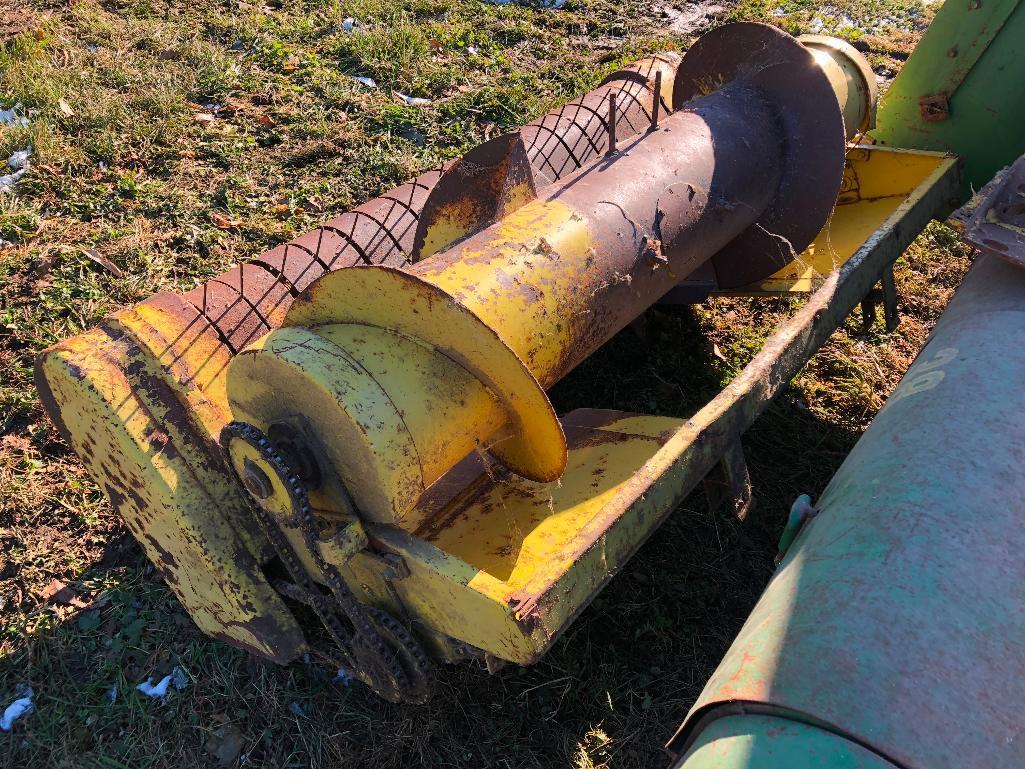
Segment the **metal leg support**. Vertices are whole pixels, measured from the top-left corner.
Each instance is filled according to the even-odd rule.
[[[878,306],[881,302],[883,306],[885,326],[888,331],[892,331],[899,325],[900,319],[897,307],[897,295],[893,270],[893,263],[889,263],[883,269],[880,279],[882,290],[874,286],[865,296],[860,303],[863,331],[868,332],[876,320]]]
[[[879,295],[878,290],[873,286],[860,302],[860,307],[862,319],[862,331],[867,333],[872,327],[876,319]]]
[[[900,322],[900,318],[897,306],[897,296],[892,262],[884,268],[881,279],[883,294],[884,318],[887,331],[894,331]]]
[[[720,461],[704,480],[704,487],[710,511],[715,512],[725,503],[739,520],[744,520],[754,504],[751,481],[740,440],[737,438],[730,442]]]

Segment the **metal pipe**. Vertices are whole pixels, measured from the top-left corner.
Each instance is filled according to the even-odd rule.
[[[718,84],[711,93],[694,95],[684,107],[595,166],[569,175],[483,230],[404,270],[375,267],[334,273],[319,280],[296,299],[281,328],[234,358],[227,377],[227,397],[235,418],[264,431],[299,414],[314,452],[368,520],[415,527],[423,512],[415,507],[422,493],[474,448],[487,449],[512,471],[535,481],[557,480],[566,466],[566,438],[544,391],[697,267],[733,243],[748,262],[741,272],[772,272],[783,241],[791,252],[804,247],[824,222],[840,183],[844,150],[843,123],[835,87],[801,43],[765,25],[743,24],[722,28],[712,43],[692,48],[681,67],[689,82],[675,81],[676,94],[703,81]],[[609,95],[609,129],[615,126],[614,95]],[[733,35],[747,46],[743,48],[718,44]],[[415,348],[389,342],[400,337],[418,340]]]
[[[657,130],[659,121],[660,103],[662,96],[662,71],[656,73],[654,89],[655,99],[654,97],[651,113],[651,121],[649,129],[652,131]]]
[[[495,225],[407,271],[449,295],[499,333],[545,389],[553,384],[677,283],[757,220],[776,196],[782,172],[784,135],[767,100],[755,89],[739,83],[696,100],[662,122],[662,129],[624,146],[621,157],[570,177]]]

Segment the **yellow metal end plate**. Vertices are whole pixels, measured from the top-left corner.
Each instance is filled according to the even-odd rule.
[[[323,457],[324,484],[310,494],[313,507],[339,512],[338,500],[345,498],[335,485],[340,477],[365,515],[379,522],[398,522],[423,492],[421,468],[417,450],[395,406],[378,381],[331,340],[305,327],[278,328],[236,356],[228,367],[227,394],[234,417],[267,433],[276,422],[296,426],[293,421],[298,414],[315,423],[310,431],[321,439],[309,445],[316,456]]]
[[[206,454],[204,436],[182,409],[171,388],[150,371],[149,354],[129,338],[109,333],[102,327],[65,341],[43,353],[36,369],[41,395],[88,471],[202,631],[277,662],[286,663],[304,650],[304,639],[292,615],[260,570],[261,553],[249,551],[241,531],[246,521],[238,488],[220,465]]]
[[[393,330],[429,345],[458,363],[488,387],[509,412],[514,427],[509,437],[490,446],[491,451],[512,471],[526,478],[539,481],[551,481],[560,477],[566,468],[567,450],[565,435],[545,392],[526,366],[498,334],[472,312],[436,286],[418,277],[390,267],[377,266],[355,268],[327,273],[312,284],[293,304],[285,318],[283,326],[303,326],[313,328],[326,324],[355,323]]]

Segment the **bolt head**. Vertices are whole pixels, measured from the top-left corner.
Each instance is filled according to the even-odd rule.
[[[247,458],[243,467],[242,482],[246,489],[251,495],[260,500],[264,500],[270,497],[273,493],[273,486],[269,478],[263,470],[255,463]]]

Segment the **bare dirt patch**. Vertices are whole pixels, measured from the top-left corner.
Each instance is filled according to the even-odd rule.
[[[11,0],[0,0],[0,45],[22,34],[30,32],[37,27],[38,19],[37,15],[31,8]]]

